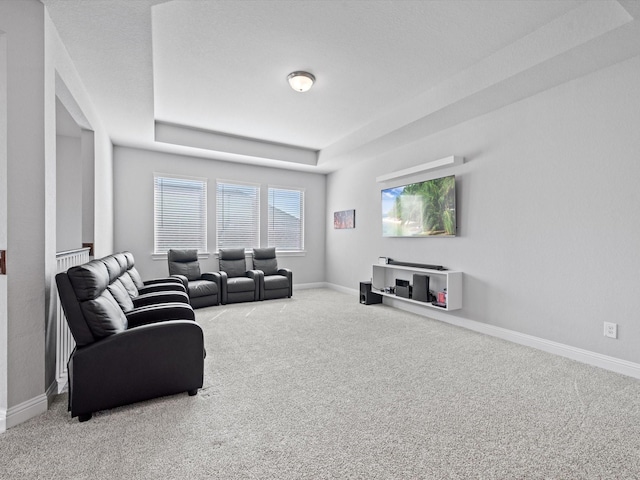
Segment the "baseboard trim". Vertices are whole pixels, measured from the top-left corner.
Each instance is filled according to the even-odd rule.
[[[392,298],[385,297],[383,302],[396,308],[484,334],[567,358],[583,363],[635,378],[640,380],[640,364],[605,355],[526,334],[476,321],[453,316],[442,312],[426,312],[425,308],[404,302],[396,301]],[[357,290],[344,287],[338,285],[328,284],[328,288],[347,294],[360,295]]]
[[[6,430],[6,410],[4,409],[0,409],[0,434],[4,433]]]
[[[42,394],[38,396],[21,403],[15,406],[8,408],[6,412],[5,426],[5,430],[24,422],[47,411],[48,407],[48,399],[46,394]]]
[[[442,320],[449,323],[458,325],[462,327],[519,344],[557,355],[590,365],[601,368],[638,379],[640,379],[640,364],[624,360],[568,345],[494,326],[484,324],[471,320],[461,319],[451,320],[452,321]]]
[[[330,285],[325,282],[314,282],[316,283],[296,284],[293,285],[293,289],[294,291],[298,290],[302,290],[320,288],[328,288],[329,286]]]
[[[45,393],[49,405],[54,397],[66,390],[66,377],[65,381],[62,385],[62,389],[60,386],[60,382],[57,380],[55,380],[50,384]]]
[[[333,290],[343,293],[351,295],[355,295],[358,300],[360,294],[358,289],[354,289],[341,286],[333,284],[328,284],[327,287]]]

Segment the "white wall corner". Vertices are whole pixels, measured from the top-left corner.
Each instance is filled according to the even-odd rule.
[[[5,429],[10,428],[26,421],[47,411],[48,407],[48,399],[46,394],[42,394],[10,408],[6,412]],[[0,416],[0,422],[2,421]]]
[[[51,382],[47,389],[45,393],[49,405],[55,397],[59,394],[67,390],[67,377],[66,375],[62,378],[57,378]]]

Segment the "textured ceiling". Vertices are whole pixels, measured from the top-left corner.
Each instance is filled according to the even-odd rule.
[[[222,159],[326,172],[339,168],[347,161],[358,160],[483,113],[633,55],[640,54],[636,1],[533,0],[385,1],[255,1],[43,0],[88,92],[114,143]],[[287,86],[286,74],[299,69],[311,71],[318,80],[309,93],[296,93]]]

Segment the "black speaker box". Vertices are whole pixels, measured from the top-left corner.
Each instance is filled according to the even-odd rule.
[[[412,286],[410,285],[409,285],[400,285],[396,286],[395,291],[396,295],[402,297],[407,298],[411,298],[412,296]],[[408,280],[407,283],[408,284]]]
[[[366,305],[382,303],[382,296],[376,293],[372,292],[372,282],[360,282],[360,303]]]
[[[428,302],[430,301],[429,288],[429,276],[422,274],[413,274],[413,285],[412,298],[417,301]]]

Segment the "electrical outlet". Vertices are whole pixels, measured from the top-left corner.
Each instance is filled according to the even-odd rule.
[[[617,324],[609,322],[604,322],[604,336],[616,339],[617,337]]]

